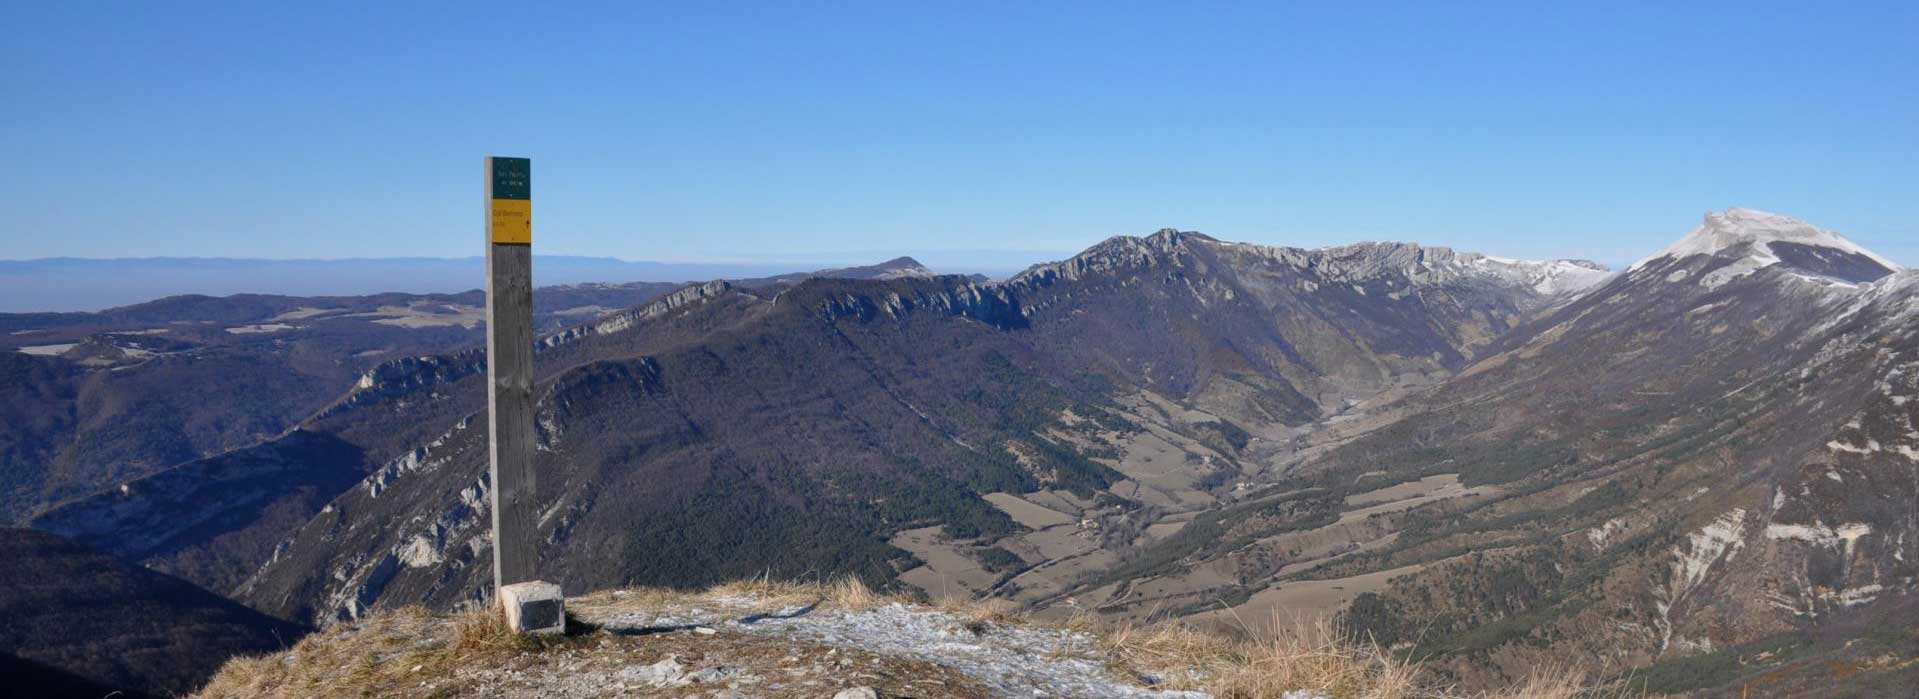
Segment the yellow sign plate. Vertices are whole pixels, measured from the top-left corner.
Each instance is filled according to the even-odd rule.
[[[491,242],[498,244],[531,244],[531,199],[491,199]]]

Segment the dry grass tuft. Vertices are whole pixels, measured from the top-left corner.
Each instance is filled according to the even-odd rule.
[[[881,594],[873,590],[857,577],[848,576],[837,579],[825,586],[825,597],[832,605],[843,609],[856,611],[865,610],[887,605],[899,600],[891,596]]]
[[[664,593],[677,596],[681,602],[710,601],[725,599],[753,599],[766,606],[771,607],[811,604],[819,602],[824,595],[821,584],[809,582],[778,580],[765,576],[726,583],[698,593]]]
[[[938,601],[937,606],[940,610],[959,618],[963,627],[976,635],[984,633],[995,626],[1032,623],[1030,619],[1011,601],[996,598],[977,599],[946,597]]]
[[[847,576],[824,582],[775,580],[765,576],[721,584],[702,593],[664,593],[676,596],[683,601],[751,598],[773,606],[788,606],[808,604],[821,604],[849,610],[863,610],[898,602],[911,602],[907,598],[875,591],[857,577]],[[658,591],[646,590],[641,592],[659,594]]]
[[[287,652],[230,661],[197,696],[209,699],[240,697],[388,696],[417,685],[421,678],[450,676],[456,668],[505,664],[514,657],[570,643],[566,638],[530,637],[512,632],[499,609],[467,611],[451,617],[437,617],[422,609],[410,607],[375,614],[354,624],[310,635]]]
[[[1528,677],[1507,690],[1484,694],[1474,699],[1631,699],[1643,696],[1622,686],[1586,687],[1587,675],[1578,669],[1560,666],[1548,666],[1535,669]]]
[[[1169,688],[1205,691],[1221,699],[1277,699],[1294,690],[1317,690],[1335,697],[1358,699],[1402,699],[1418,696],[1417,669],[1370,644],[1346,642],[1327,623],[1279,625],[1259,639],[1236,638],[1175,623],[1164,623],[1145,628],[1129,627],[1108,631],[1103,637],[1108,649],[1128,669],[1154,678]]]
[[[502,612],[495,608],[468,610],[454,617],[451,624],[451,638],[444,651],[455,658],[477,660],[501,658],[540,650],[551,643],[544,637],[534,637],[513,631]]]

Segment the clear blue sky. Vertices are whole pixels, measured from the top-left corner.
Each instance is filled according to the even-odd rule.
[[[810,259],[935,250],[1073,251],[1109,235],[1180,226],[1235,240],[1311,246],[1367,239],[1413,240],[1522,257],[1585,256],[1618,263],[1655,250],[1695,225],[1702,211],[1742,205],[1799,215],[1912,265],[1919,254],[1919,3],[1656,3],[1573,10],[1535,2],[1283,8],[1274,3],[1230,5],[896,2],[825,7],[622,3],[547,11],[542,3],[352,8],[332,3],[29,3],[0,4],[0,140],[4,257],[189,255],[277,257],[461,256],[479,254],[481,156],[493,153],[534,158],[537,241],[543,252],[669,260]]]

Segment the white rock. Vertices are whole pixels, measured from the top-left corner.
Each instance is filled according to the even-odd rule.
[[[878,699],[879,695],[872,687],[857,687],[842,690],[835,694],[833,699]]]
[[[674,687],[686,684],[685,676],[685,666],[678,662],[676,656],[671,656],[652,665],[629,667],[624,669],[619,673],[622,680],[641,683],[657,688]]]

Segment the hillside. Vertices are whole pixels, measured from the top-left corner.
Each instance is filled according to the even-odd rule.
[[[477,291],[445,295],[384,294],[354,297],[296,297],[249,294],[226,297],[180,296],[98,312],[0,314],[0,451],[0,521],[14,522],[59,502],[108,488],[177,464],[253,446],[280,435],[352,387],[364,373],[398,357],[429,355],[476,345],[482,340],[483,296]],[[542,289],[536,311],[537,324],[552,330],[608,310],[641,303],[675,287],[661,284],[561,286]]]
[[[180,580],[134,566],[41,532],[5,527],[0,534],[0,626],[0,657],[6,664],[7,691],[22,696],[98,697],[115,690],[126,696],[173,696],[196,690],[228,657],[278,651],[296,642],[307,629],[266,616]]]
[[[1222,599],[1240,616],[1278,609],[1341,612],[1351,628],[1430,660],[1470,687],[1504,682],[1541,661],[1581,657],[1606,676],[1637,676],[1658,692],[1721,689],[1758,681],[1819,685],[1855,675],[1888,687],[1911,679],[1912,639],[1893,631],[1911,621],[1918,497],[1911,356],[1916,348],[1913,272],[1889,267],[1831,233],[1777,215],[1737,210],[1714,214],[1678,244],[1494,343],[1487,354],[1440,387],[1313,435],[1286,467],[1297,483],[1322,489],[1274,503],[1340,514],[1315,521],[1261,507],[1228,508],[1204,519],[1206,536],[1173,539],[1148,550],[1126,575],[1098,578],[1070,592],[1117,618],[1171,606],[1210,619]]]
[[[364,381],[373,381],[427,358],[481,346],[485,297],[476,290],[461,293],[310,297],[245,294],[222,297],[183,295],[91,313],[0,313],[0,467],[0,521],[22,520],[59,503],[105,490],[176,465],[251,448],[282,435]],[[621,284],[591,283],[541,287],[535,295],[535,328],[547,334],[650,301],[682,285],[641,281]],[[873,265],[740,279],[731,283],[748,288],[776,288],[814,278],[901,278],[933,274],[910,257]]]

